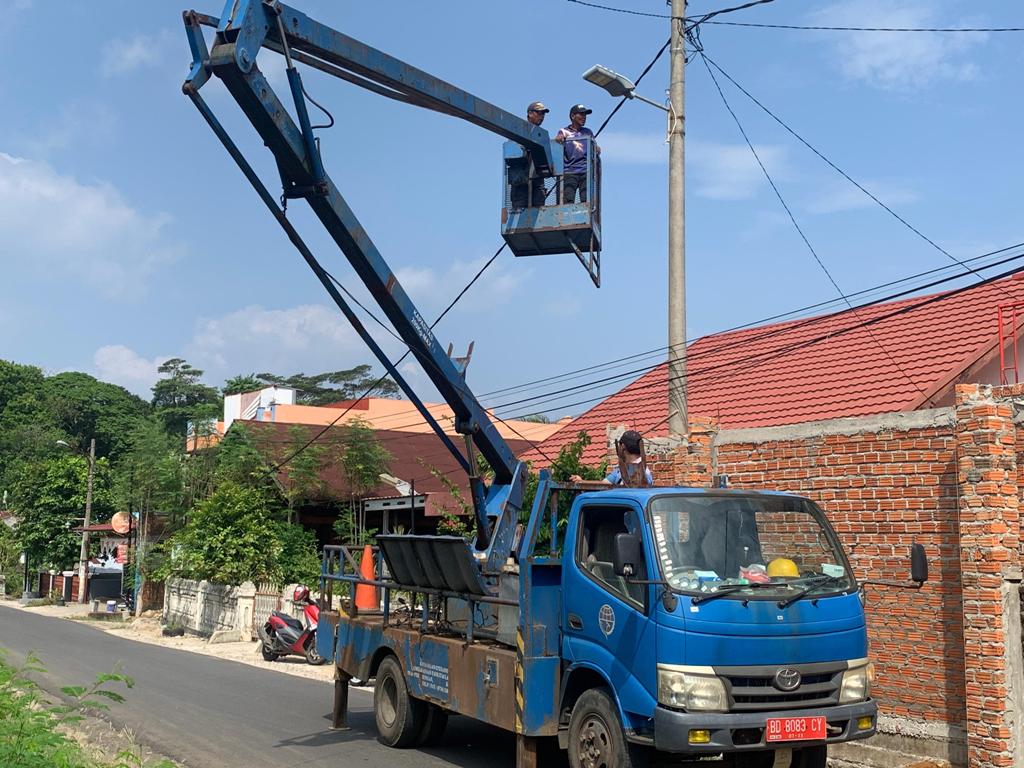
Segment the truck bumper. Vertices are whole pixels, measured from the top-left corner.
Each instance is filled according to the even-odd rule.
[[[823,743],[792,741],[768,744],[763,740],[767,718],[782,717],[826,716],[828,733],[825,743],[835,743],[870,737],[875,733],[877,720],[877,703],[871,699],[860,703],[823,708],[749,713],[691,713],[672,710],[659,706],[654,712],[654,745],[659,751],[695,754],[712,754],[787,747],[792,748]],[[711,742],[702,744],[689,744],[690,730],[710,730]],[[862,730],[858,728],[857,719],[866,716],[872,716],[872,727]]]

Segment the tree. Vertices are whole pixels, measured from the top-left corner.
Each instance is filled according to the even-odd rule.
[[[551,424],[551,419],[546,414],[540,413],[521,416],[518,420],[528,422],[546,424]]]
[[[87,458],[61,452],[46,459],[21,465],[11,482],[10,506],[19,519],[15,530],[20,546],[28,552],[32,562],[48,567],[63,568],[74,565],[78,560],[81,535],[71,530],[80,523],[85,509],[88,467]],[[107,459],[98,459],[95,468],[92,507],[93,522],[105,521],[114,512],[113,479]]]
[[[96,439],[97,455],[116,459],[129,449],[135,428],[149,417],[150,405],[122,387],[100,381],[89,375],[77,372],[65,372],[46,378],[43,389],[44,405],[51,418],[73,443],[86,447],[91,437]]]
[[[280,510],[274,508],[268,495],[261,489],[246,487],[233,482],[225,482],[211,496],[195,505],[185,526],[171,538],[168,550],[172,555],[164,561],[161,575],[175,575],[198,580],[204,579],[223,584],[238,584],[246,580],[277,580],[280,575],[278,559],[283,548],[278,538]]]
[[[377,382],[378,377],[374,376],[370,365],[363,364],[350,369],[323,373],[308,376],[302,372],[286,377],[270,373],[256,373],[256,378],[267,384],[298,390],[297,400],[298,404],[321,406],[340,401],[355,399],[362,396],[375,397],[397,397],[399,392],[397,385],[386,377]]]
[[[238,375],[226,380],[222,392],[225,396],[242,393],[257,391],[265,387],[266,383],[257,378],[255,374],[248,374],[246,375]]]
[[[365,521],[357,514],[358,500],[380,484],[380,475],[388,472],[392,456],[377,438],[373,428],[367,421],[354,419],[342,426],[344,451],[340,459],[341,468],[349,488],[351,503],[348,511],[342,511],[335,524],[335,532],[349,543],[362,544],[369,534],[365,529]]]
[[[64,436],[48,412],[43,394],[45,378],[40,368],[0,360],[0,478],[7,486],[11,474],[20,463],[29,462],[51,453],[55,441]]]
[[[153,395],[152,404],[156,415],[161,421],[168,434],[180,437],[185,437],[188,423],[198,424],[216,418],[219,410],[219,396],[216,389],[201,383],[203,371],[194,368],[181,358],[173,358],[164,362],[157,370],[164,375],[152,388]]]

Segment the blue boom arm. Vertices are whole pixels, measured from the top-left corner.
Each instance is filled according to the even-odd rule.
[[[336,302],[374,352],[464,467],[468,467],[477,520],[477,549],[486,550],[487,570],[497,570],[509,553],[525,482],[525,470],[464,381],[464,368],[450,359],[324,169],[310,125],[300,77],[292,61],[297,60],[394,99],[457,116],[522,144],[540,170],[552,168],[548,132],[470,94],[323,25],[280,3],[260,0],[229,0],[221,20],[193,12],[184,14],[194,64],[182,90],[188,94]],[[456,430],[466,437],[468,460],[460,454],[377,345],[369,337],[276,203],[198,92],[212,74],[221,79],[274,156],[286,196],[306,200],[453,411]],[[256,65],[256,56],[263,47],[284,53],[288,64],[288,78],[298,124],[292,118]],[[486,490],[475,472],[475,447],[495,472],[494,482]],[[200,26],[218,26],[212,47],[208,50]]]

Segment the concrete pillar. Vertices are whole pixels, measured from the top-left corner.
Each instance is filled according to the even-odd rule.
[[[252,581],[245,581],[238,587],[237,592],[236,627],[242,640],[251,640],[254,619],[256,587]]]
[[[991,386],[960,385],[956,386],[956,435],[959,532],[965,654],[966,717],[968,762],[971,768],[1010,768],[1024,757],[1021,737],[1023,684],[1022,675],[1019,584],[1022,573],[1019,546],[1019,494],[1015,445],[1016,437],[1011,400],[994,397]]]

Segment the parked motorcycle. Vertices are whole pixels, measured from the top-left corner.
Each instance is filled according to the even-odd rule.
[[[316,645],[316,631],[319,619],[319,606],[311,599],[308,587],[299,584],[293,592],[293,602],[303,605],[303,622],[286,613],[279,611],[273,611],[265,623],[256,630],[262,643],[261,651],[265,661],[273,661],[283,656],[290,655],[303,656],[309,664],[318,666],[324,664],[326,660],[319,654]]]

